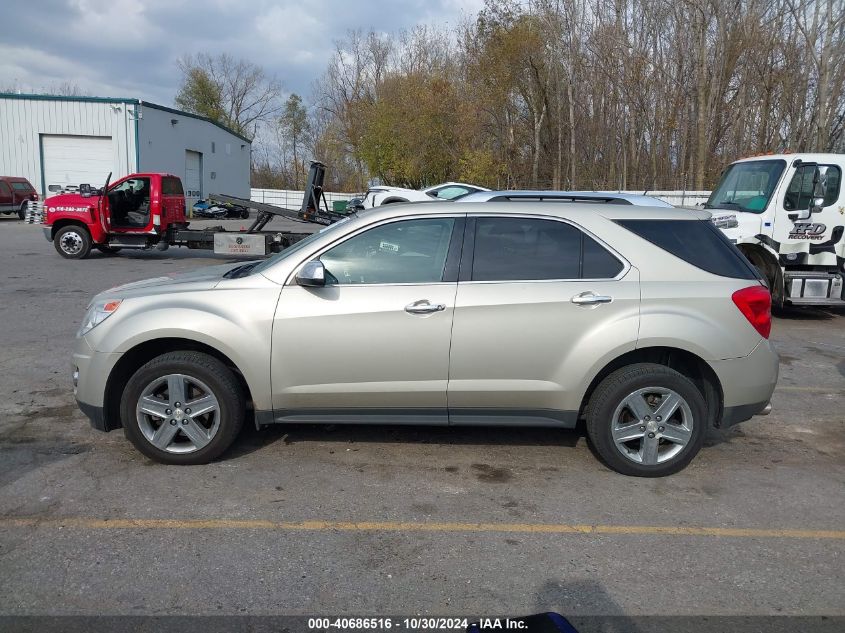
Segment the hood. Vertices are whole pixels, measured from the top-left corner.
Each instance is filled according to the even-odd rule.
[[[86,197],[79,193],[63,193],[45,198],[44,205],[45,209],[49,212],[55,207],[85,207],[86,209],[92,206],[96,206],[100,196],[92,195]]]
[[[200,268],[189,272],[179,273],[141,280],[113,287],[98,294],[97,297],[107,298],[129,298],[135,296],[147,296],[153,294],[162,294],[176,292],[187,292],[213,289],[220,281],[226,272],[234,268],[242,266],[250,262],[237,262]]]

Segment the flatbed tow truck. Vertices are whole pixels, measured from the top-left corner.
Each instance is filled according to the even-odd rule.
[[[234,256],[262,257],[277,252],[310,235],[311,231],[273,231],[264,229],[271,220],[278,217],[309,224],[328,225],[343,219],[347,215],[329,210],[323,191],[325,165],[318,161],[312,161],[301,208],[294,210],[223,194],[208,195],[209,200],[216,203],[228,203],[255,210],[258,216],[246,230],[229,231],[222,227],[192,229],[186,217],[186,203],[180,179],[174,175],[158,173],[131,174],[100,189],[81,184],[79,192],[60,194],[29,205],[27,221],[41,224],[46,239],[53,243],[58,254],[67,259],[84,259],[95,249],[108,253],[116,253],[124,249],[165,250],[172,246],[212,250],[216,253]]]

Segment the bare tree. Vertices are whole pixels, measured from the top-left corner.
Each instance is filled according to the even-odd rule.
[[[178,107],[210,117],[230,127],[235,131],[246,136],[255,137],[259,124],[270,121],[281,112],[281,84],[275,77],[267,76],[263,68],[247,60],[236,59],[225,53],[213,56],[204,52],[195,56],[187,55],[178,60],[177,64],[183,75],[182,84],[174,101]]]

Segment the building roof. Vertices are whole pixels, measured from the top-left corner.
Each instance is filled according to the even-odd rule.
[[[206,121],[250,144],[252,140],[236,132],[230,128],[216,121],[204,116],[133,98],[100,97],[35,94],[0,93],[0,99],[36,100],[49,101],[104,103],[120,103],[153,108],[170,113]]]

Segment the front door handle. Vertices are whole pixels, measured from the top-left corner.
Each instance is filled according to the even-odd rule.
[[[446,308],[445,304],[432,304],[426,299],[413,302],[404,308],[406,312],[413,314],[427,314],[442,311]]]
[[[603,295],[598,295],[589,290],[576,295],[571,298],[571,302],[577,305],[594,305],[612,302],[613,298],[611,296]]]

